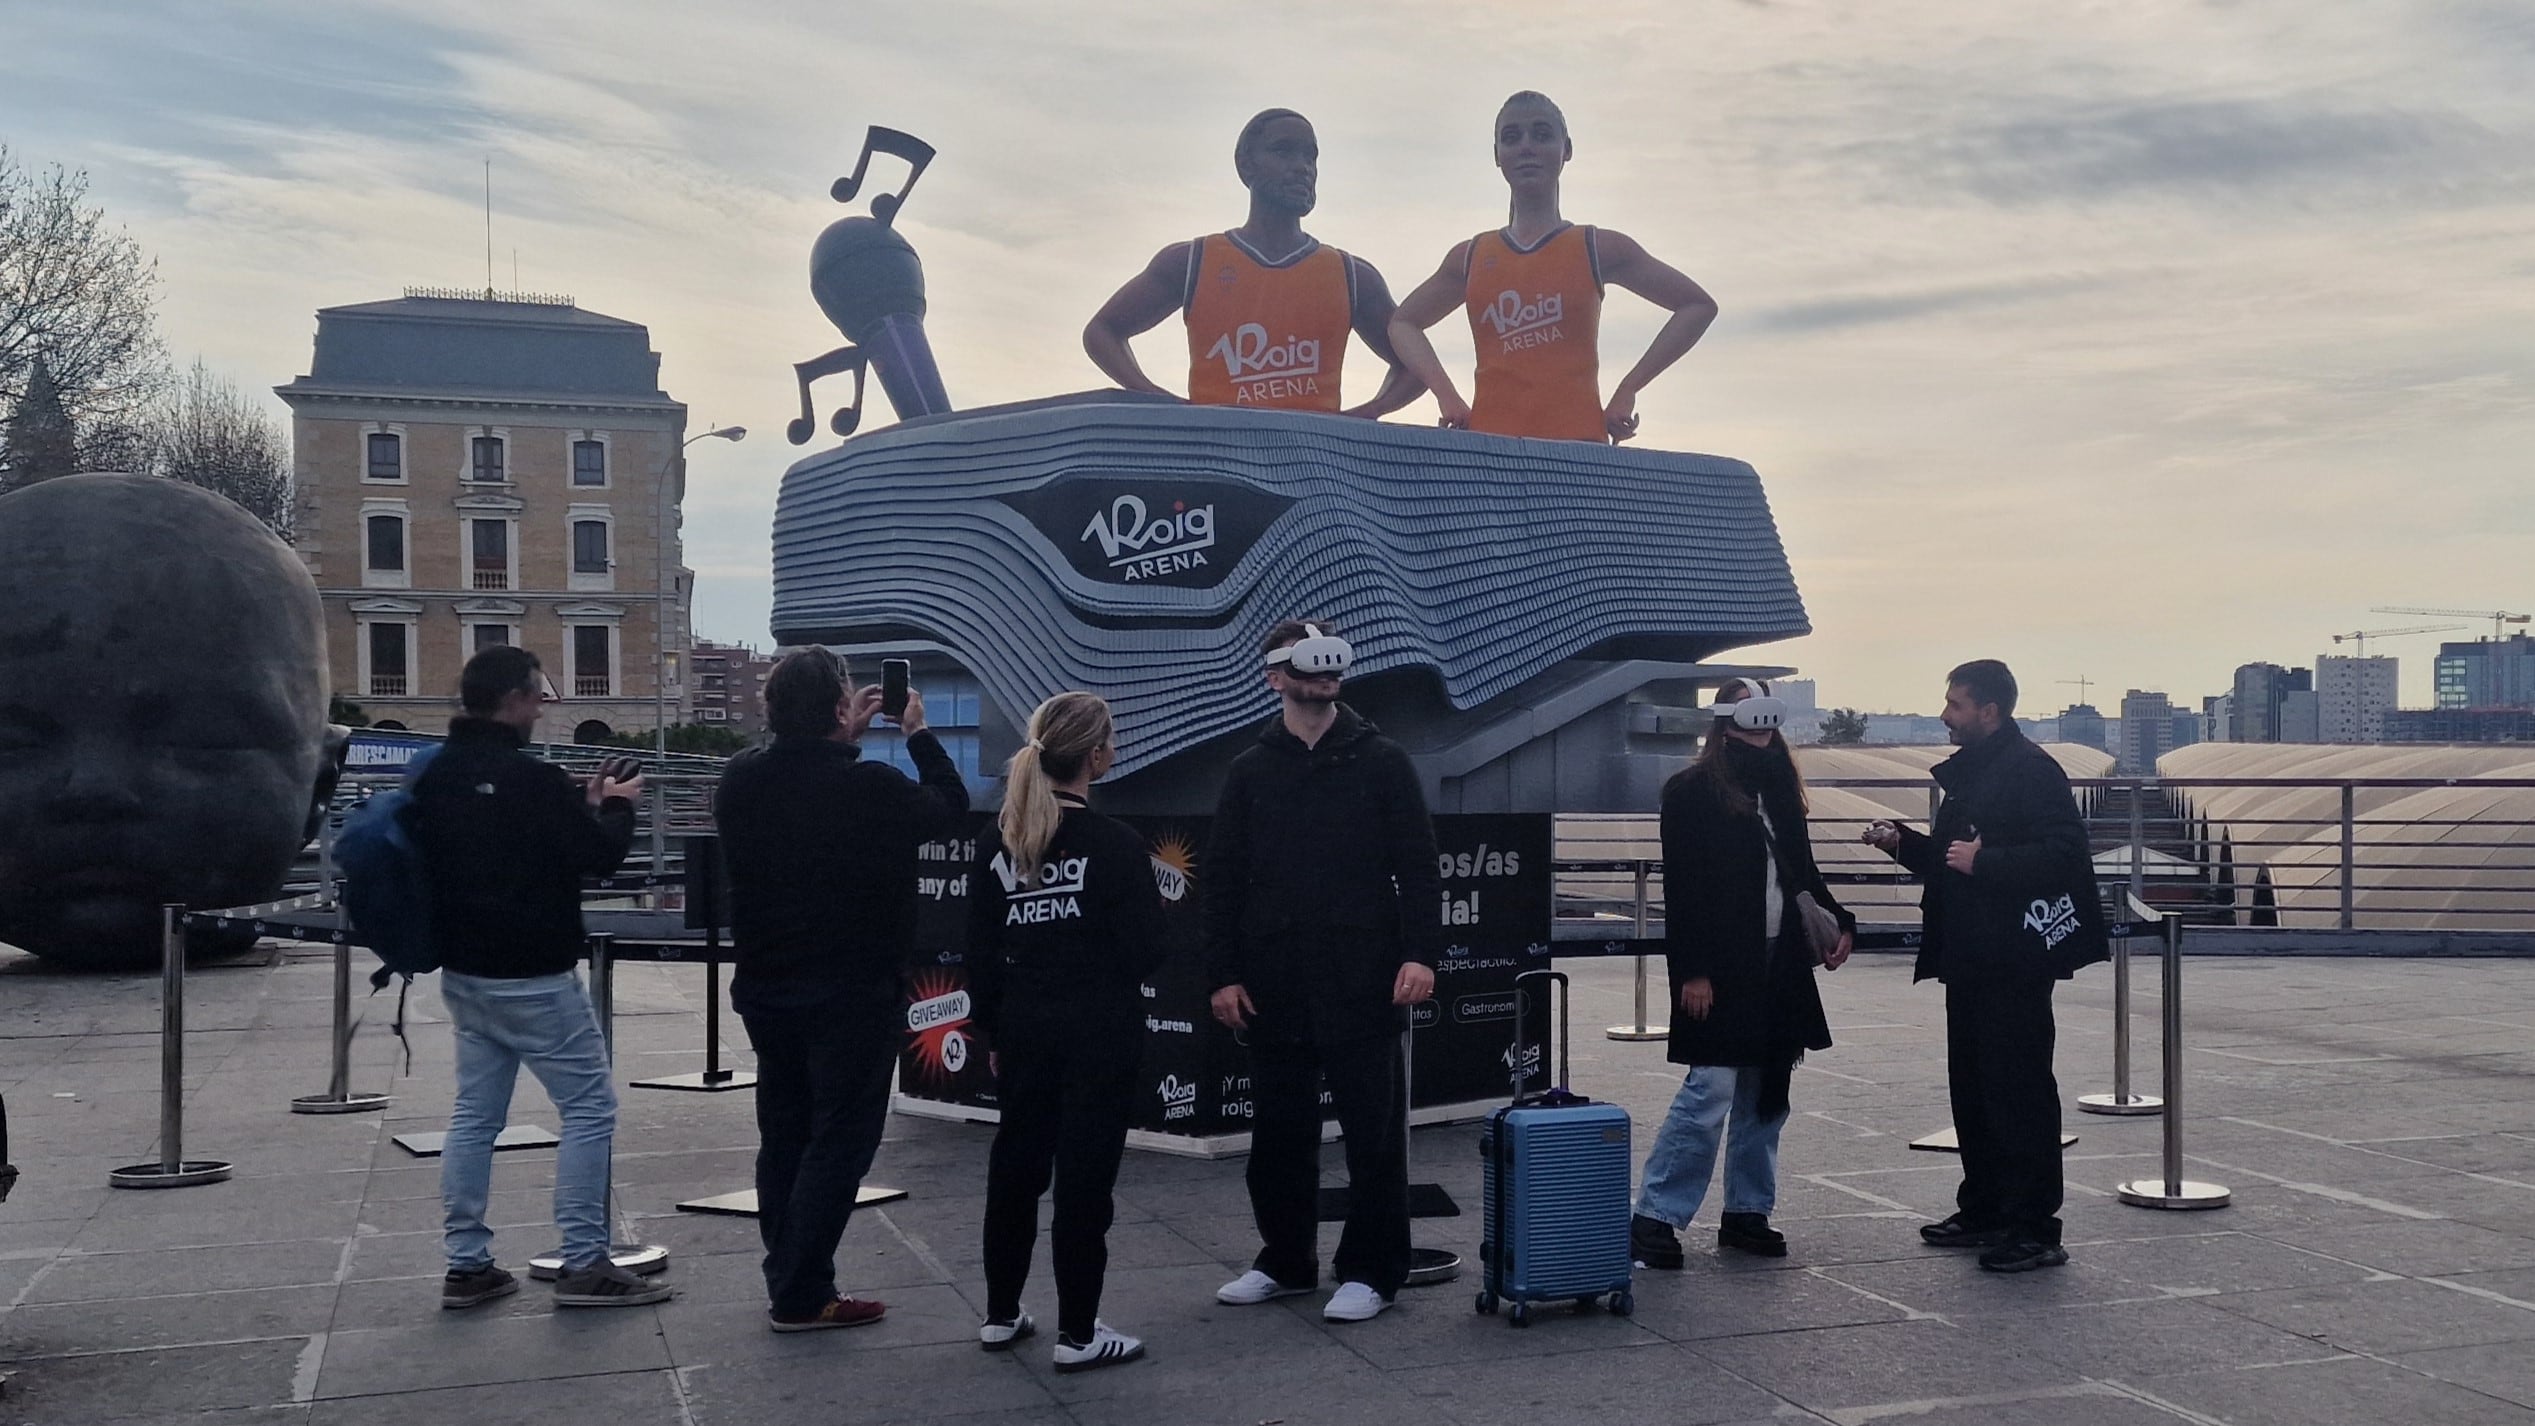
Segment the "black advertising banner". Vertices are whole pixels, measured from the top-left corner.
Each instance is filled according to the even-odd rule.
[[[1551,821],[1541,814],[1474,814],[1435,817],[1442,896],[1434,911],[1443,933],[1435,998],[1415,1009],[1414,1103],[1420,1107],[1510,1098],[1516,975],[1549,965]],[[1209,1013],[1203,938],[1204,850],[1210,818],[1124,818],[1148,840],[1165,909],[1166,960],[1144,989],[1148,1038],[1135,1129],[1198,1137],[1247,1132],[1251,1111],[1247,1051]],[[997,1107],[983,1036],[969,1019],[965,962],[967,883],[975,832],[959,839],[926,844],[919,863],[919,915],[907,969],[909,1043],[901,1063],[900,1094],[984,1116]],[[1524,1065],[1539,1067],[1539,1039],[1528,1035]]]

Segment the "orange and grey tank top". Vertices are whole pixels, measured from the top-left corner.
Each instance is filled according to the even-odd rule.
[[[1592,228],[1569,224],[1528,249],[1517,247],[1506,231],[1483,233],[1470,241],[1465,300],[1477,351],[1471,429],[1505,435],[1596,441],[1607,440],[1598,380],[1598,324],[1602,287]]]
[[[1270,262],[1229,233],[1201,237],[1192,243],[1183,308],[1190,354],[1189,400],[1200,405],[1233,405],[1335,412],[1340,409],[1340,373],[1352,323],[1355,263],[1344,253],[1309,239],[1297,253]]]

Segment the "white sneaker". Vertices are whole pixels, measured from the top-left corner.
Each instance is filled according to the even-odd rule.
[[[1094,1333],[1089,1343],[1077,1345],[1060,1335],[1052,1353],[1054,1369],[1060,1373],[1073,1373],[1131,1361],[1143,1356],[1144,1346],[1140,1340],[1117,1332],[1105,1323],[1096,1321]]]
[[[1340,1286],[1323,1308],[1323,1318],[1329,1321],[1363,1321],[1372,1319],[1390,1306],[1391,1302],[1366,1284],[1358,1282],[1347,1282]]]
[[[1218,1302],[1228,1305],[1254,1305],[1278,1298],[1306,1293],[1308,1288],[1286,1286],[1258,1269],[1252,1269],[1219,1289],[1216,1295]]]
[[[1021,1310],[1010,1323],[985,1322],[979,1329],[979,1340],[982,1349],[988,1351],[1009,1351],[1017,1342],[1035,1335],[1035,1323],[1026,1310]]]

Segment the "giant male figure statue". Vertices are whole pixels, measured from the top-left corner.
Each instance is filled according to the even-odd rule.
[[[306,836],[323,765],[328,692],[322,606],[311,578],[288,546],[227,498],[173,480],[113,474],[59,477],[0,496],[0,939],[65,965],[100,968],[156,964],[162,902],[209,908],[251,903],[277,892]]]

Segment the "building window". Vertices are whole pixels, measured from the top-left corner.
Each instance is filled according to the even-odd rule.
[[[367,517],[367,569],[376,572],[402,572],[406,569],[404,519],[393,515],[372,515]]]
[[[503,590],[510,588],[510,556],[507,520],[498,519],[477,519],[471,521],[471,587],[476,590]]]
[[[572,443],[572,485],[580,487],[604,487],[607,483],[607,443],[593,439],[580,439]]]
[[[367,625],[369,652],[369,695],[376,697],[407,697],[410,682],[408,628],[404,623],[373,622]]]
[[[728,715],[725,710],[718,708],[703,708],[698,710],[697,714],[699,721],[716,723],[728,721]]]
[[[599,520],[575,520],[572,525],[573,573],[605,575],[610,570],[609,533],[607,522]]]
[[[471,454],[470,481],[482,483],[500,483],[506,481],[506,441],[500,436],[480,435],[471,438]]]
[[[504,624],[480,624],[473,625],[470,647],[471,654],[491,648],[514,644],[511,626]]]
[[[401,436],[395,433],[371,432],[366,435],[365,479],[373,481],[400,482],[404,480]]]
[[[578,625],[571,629],[571,648],[574,696],[582,698],[607,697],[613,693],[612,664],[612,628],[604,625]]]

